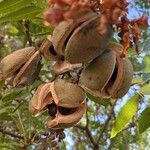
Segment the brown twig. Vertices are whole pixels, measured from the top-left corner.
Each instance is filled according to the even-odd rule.
[[[24,24],[26,36],[27,36],[27,39],[29,43],[29,46],[32,46],[33,44],[32,39],[30,33],[30,29],[29,24],[30,24],[29,20],[25,20]]]
[[[3,134],[6,134],[12,137],[20,139],[24,139],[24,137],[17,134],[12,133],[9,131],[5,131],[4,129],[0,128],[0,132]]]
[[[89,139],[91,142],[93,146],[93,148],[94,150],[98,150],[99,149],[99,145],[97,144],[92,136],[92,135],[88,127],[87,126],[85,127],[78,125],[74,126],[80,129],[80,130],[84,130],[89,138]]]
[[[114,110],[114,106],[115,108],[116,101],[115,101],[111,108],[109,113],[108,116],[107,120],[105,121],[104,125],[101,130],[100,134],[97,140],[97,143],[99,143],[101,139],[102,138],[105,131],[106,130],[109,123],[112,117]]]

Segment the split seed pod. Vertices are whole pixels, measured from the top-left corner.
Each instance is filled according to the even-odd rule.
[[[79,86],[60,79],[58,79],[51,83],[48,83],[40,86],[37,90],[32,99],[30,100],[29,105],[29,110],[32,115],[36,116],[42,112],[47,108],[50,116],[48,119],[48,123],[47,123],[49,128],[62,128],[71,127],[78,123],[81,118],[85,112],[86,111],[85,94],[81,88]]]
[[[108,43],[112,35],[112,29],[110,25],[108,25],[107,30],[105,33],[99,33],[98,28],[100,21],[99,15],[93,12],[86,18],[87,15],[84,16],[86,19],[83,20],[82,15],[82,21],[74,22],[76,23],[72,22],[71,23],[67,21],[61,22],[54,30],[52,40],[55,50],[60,54],[64,55],[65,59],[69,62],[73,64],[80,63],[85,63],[90,61],[100,55],[107,46]]]
[[[124,96],[128,91],[130,87],[132,81],[133,75],[133,67],[130,61],[127,57],[123,59],[124,58],[120,58],[122,48],[124,48],[120,45],[116,44],[111,44],[110,43],[109,48],[114,51],[116,56],[117,56],[116,59],[116,63],[115,67],[114,72],[105,89],[109,95],[111,95],[112,98],[120,98]]]
[[[10,84],[17,87],[22,87],[27,85],[32,84],[38,75],[39,71],[39,67],[40,63],[39,63],[41,58],[39,53],[38,51],[36,52],[34,47],[29,47],[15,51],[9,55],[2,59],[2,60],[0,63],[0,69],[5,80]],[[11,64],[10,62],[11,60]]]
[[[110,96],[105,94],[107,93],[102,93],[103,90],[107,84],[113,73],[116,61],[116,57],[112,51],[108,49],[104,51],[104,53],[99,56],[86,66],[83,70],[80,76],[80,81],[79,81],[82,87],[90,93],[96,96],[103,97],[108,97]]]
[[[109,47],[110,50],[108,50],[94,60],[85,68],[81,74],[80,81],[81,86],[88,92],[93,95],[99,97],[105,97],[120,98],[124,96],[127,92],[129,90],[130,86],[133,76],[133,68],[131,63],[128,58],[120,58],[121,51],[120,47],[121,49],[120,45],[112,44],[114,45],[110,46]]]
[[[51,41],[51,36],[48,36],[44,41],[41,46],[40,49],[41,54],[45,57],[43,58],[45,58],[50,61],[56,61],[60,59],[61,59],[62,56],[56,53],[56,51],[54,49],[53,45]]]

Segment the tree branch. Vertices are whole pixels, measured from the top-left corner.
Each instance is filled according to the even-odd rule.
[[[100,134],[97,140],[97,143],[99,143],[101,139],[102,138],[105,131],[106,130],[109,123],[112,117],[114,110],[115,105],[116,103],[116,99],[114,103],[112,106],[108,115],[108,117],[104,124],[104,125],[101,130]]]
[[[29,43],[29,46],[32,46],[33,44],[32,39],[30,33],[29,26],[29,22],[30,24],[29,20],[25,20],[24,24],[26,36],[27,36],[27,39]]]
[[[6,130],[0,128],[0,132],[3,134],[6,134],[12,137],[20,139],[24,139],[24,137],[17,134],[12,133],[8,131],[4,131]]]
[[[91,142],[93,146],[93,148],[94,150],[98,150],[99,149],[99,145],[97,144],[92,136],[92,135],[88,127],[87,126],[85,127],[78,125],[74,126],[80,129],[80,130],[84,130],[89,138],[89,139]]]

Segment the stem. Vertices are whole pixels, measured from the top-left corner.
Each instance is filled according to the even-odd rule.
[[[18,116],[19,122],[21,126],[23,134],[23,136],[26,144],[27,141],[25,129],[23,124],[22,121],[19,111],[18,109],[17,111],[16,111]]]
[[[103,135],[105,131],[106,130],[109,123],[112,117],[114,110],[114,106],[115,108],[116,101],[115,101],[111,108],[109,113],[108,116],[108,117],[105,123],[104,124],[104,125],[101,130],[100,134],[97,140],[97,143],[99,143],[101,139],[102,137],[103,139]]]
[[[27,37],[28,43],[29,41],[29,46],[32,46],[33,44],[32,39],[30,33],[30,29],[29,24],[30,24],[29,20],[25,20],[24,22],[25,32]]]
[[[12,133],[9,131],[5,131],[4,129],[0,128],[0,132],[3,134],[6,134],[12,137],[20,139],[24,139],[25,138],[17,134]]]

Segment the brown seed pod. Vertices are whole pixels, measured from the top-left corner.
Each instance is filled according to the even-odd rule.
[[[63,110],[60,114],[60,108],[58,111],[56,115],[56,118],[49,117],[47,124],[49,128],[58,129],[67,128],[72,127],[77,124],[85,112],[86,110],[86,104],[84,103],[79,106],[80,107],[75,108],[70,108],[71,112],[72,110],[73,109],[75,109],[74,110],[75,111],[70,114],[66,113],[68,114],[64,114],[64,112]],[[66,108],[63,109],[66,110]]]
[[[76,84],[73,84],[60,79],[57,80],[54,80],[56,81],[51,84],[51,89],[52,95],[55,100],[55,103],[60,106],[72,108],[70,107],[77,107],[83,103],[85,102],[85,94],[83,90]]]
[[[23,64],[24,66],[24,62],[25,64],[31,56],[35,53],[35,48],[33,47],[28,47],[26,48],[22,48],[24,49],[17,50],[7,56],[1,60],[0,65],[0,69],[2,73],[5,78],[12,76]]]
[[[133,76],[133,68],[131,63],[128,58],[121,58],[120,56],[122,47],[120,45],[111,43],[109,46],[109,50],[108,48],[107,53],[105,52],[94,60],[85,68],[81,74],[80,81],[81,86],[88,92],[93,95],[99,97],[105,97],[120,98],[124,96],[127,92],[129,90],[130,86]]]
[[[98,96],[102,94],[102,95],[106,95],[103,93],[103,94],[101,93],[107,84],[113,73],[116,61],[116,57],[112,51],[108,49],[107,49],[99,56],[87,65],[83,70],[80,76],[80,83],[82,87],[88,90],[89,89],[90,94],[91,92],[91,90],[96,92],[94,93]]]
[[[36,52],[34,47],[29,47],[27,48],[23,48],[25,49],[18,50],[7,56],[3,59],[2,60],[0,64],[1,68],[0,67],[3,76],[6,81],[10,84],[16,87],[23,87],[32,84],[38,76],[40,69],[40,59],[41,59],[39,51]],[[13,60],[12,64],[11,62],[10,64],[10,60]]]
[[[82,67],[82,64],[71,64],[68,62],[64,60],[65,61],[59,60],[58,59],[54,65],[53,65],[51,69],[54,73],[59,74],[60,74],[73,70],[78,69]]]
[[[79,25],[86,21],[90,19],[91,18],[93,18],[96,14],[90,11],[85,14],[81,14],[80,17],[79,17],[74,21],[63,21],[58,24],[58,26],[56,26],[53,32],[52,39],[52,41],[54,48],[58,54],[63,55],[64,55],[65,48],[64,45],[65,47],[65,42],[70,34],[72,34],[72,33],[76,27],[81,26]]]
[[[107,30],[104,34],[99,33],[98,28],[100,21],[100,20],[99,16],[96,16],[80,25],[79,27],[75,29],[73,33],[68,40],[66,45],[65,52],[65,59],[71,63],[86,63],[92,60],[102,53],[107,46],[112,34],[112,31],[111,26],[108,25]]]
[[[52,44],[51,40],[51,36],[48,36],[43,42],[40,48],[40,51],[41,53],[44,57],[45,58],[49,60],[50,61],[56,61],[60,59],[61,59],[62,56],[56,53],[56,52]]]
[[[129,59],[127,58],[120,58],[121,51],[118,53],[116,53],[117,59],[114,71],[112,76],[107,85],[105,89],[109,95],[111,95],[112,98],[120,98],[124,96],[128,91],[130,87],[132,81],[133,75],[133,68],[131,63]],[[119,51],[119,46],[118,48],[117,44],[115,48],[116,48],[117,46]]]
[[[39,51],[37,51],[25,64],[20,70],[16,76],[15,77],[13,81],[13,86],[20,87],[26,86],[32,84],[35,80],[36,79],[38,78],[38,75],[40,71],[40,61],[41,57]]]
[[[99,33],[98,28],[100,22],[98,14],[91,12],[87,14],[78,19],[78,21],[73,22],[65,21],[61,22],[54,30],[52,38],[52,42],[56,51],[60,54],[65,56],[65,60],[73,64],[88,62],[96,57],[103,52],[103,51],[107,46],[108,42],[110,39],[112,35],[112,29],[110,25],[108,25],[107,30],[105,33]]]
[[[37,90],[32,99],[30,100],[29,105],[29,110],[32,115],[36,116],[42,112],[46,109],[48,109],[48,112],[50,116],[48,119],[48,123],[47,123],[49,128],[60,128],[71,127],[75,125],[81,118],[85,112],[86,111],[85,94],[83,90],[77,85],[69,82],[59,79],[52,82],[53,83],[48,83],[40,86]]]
[[[37,116],[42,112],[43,112],[44,109],[45,111],[45,107],[49,104],[51,104],[53,100],[51,95],[50,88],[50,84],[52,83],[46,83],[48,84],[43,84],[39,86],[31,100],[29,102],[29,111],[33,116]]]

